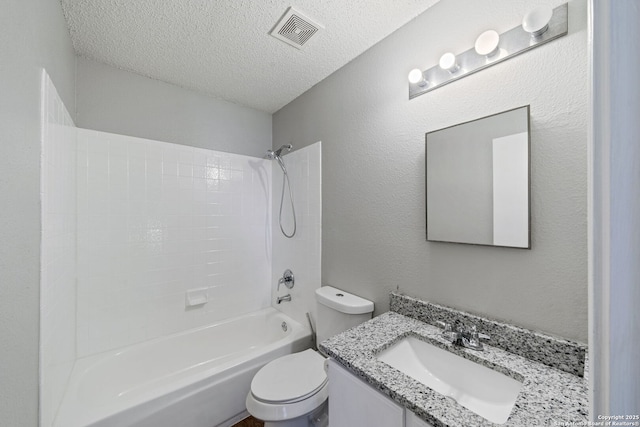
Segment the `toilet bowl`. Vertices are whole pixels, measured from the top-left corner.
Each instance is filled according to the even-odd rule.
[[[247,411],[255,417],[265,422],[265,427],[303,427],[312,426],[323,427],[327,426],[328,421],[326,409],[328,397],[327,375],[325,369],[325,358],[315,351],[310,349],[281,357],[265,365],[254,377],[251,384],[251,390],[246,399]]]
[[[253,379],[246,400],[247,411],[254,417],[265,422],[265,427],[328,427],[328,378],[326,372],[326,358],[316,351],[309,349],[304,351],[284,356],[270,362],[260,369]],[[317,338],[319,342],[370,319],[373,311],[373,302],[329,286],[325,286],[316,290],[316,299],[318,303]]]

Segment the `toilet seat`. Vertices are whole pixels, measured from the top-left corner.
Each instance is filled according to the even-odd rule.
[[[324,368],[325,358],[311,349],[281,357],[265,365],[254,377],[251,384],[251,390],[246,399],[246,406],[250,414],[259,419],[266,421],[277,421],[291,419],[310,413],[326,402],[328,395],[328,379]]]
[[[261,369],[254,377],[251,384],[251,392],[257,400],[267,403],[293,403],[305,399],[314,394],[327,383],[327,377],[324,367],[325,359],[313,350],[309,349],[304,351],[284,356],[270,362]]]

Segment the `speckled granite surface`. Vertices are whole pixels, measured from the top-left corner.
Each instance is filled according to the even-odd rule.
[[[437,321],[453,324],[476,325],[479,331],[491,336],[490,345],[497,347],[556,368],[575,375],[583,376],[585,365],[585,358],[587,349],[585,345],[565,340],[474,315],[393,292],[390,296],[390,310],[435,326]]]
[[[356,375],[436,427],[446,426],[459,427],[496,425],[468,410],[453,400],[438,393],[388,365],[376,359],[376,355],[405,336],[411,335],[524,382],[510,416],[504,426],[552,426],[564,422],[587,422],[587,383],[585,378],[568,373],[495,347],[486,345],[484,351],[476,351],[453,346],[441,336],[441,329],[412,318],[393,312],[388,312],[352,329],[328,339],[320,344],[323,351],[350,370]]]

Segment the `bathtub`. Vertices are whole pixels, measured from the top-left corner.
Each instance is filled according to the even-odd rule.
[[[68,386],[54,422],[54,427],[208,427],[232,425],[246,414],[245,401],[252,377],[266,363],[280,356],[309,348],[311,337],[309,330],[272,307],[257,312],[227,320],[211,325],[77,360],[70,378]]]

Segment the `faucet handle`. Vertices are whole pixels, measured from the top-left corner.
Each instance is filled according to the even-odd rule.
[[[294,276],[291,270],[287,269],[283,274],[283,276],[279,279],[277,285],[277,292],[279,291],[280,285],[284,284],[288,289],[293,289],[295,281]],[[277,297],[277,305],[284,301],[291,301],[291,294],[286,295],[281,297]]]
[[[444,332],[448,332],[452,331],[452,325],[449,323],[444,322],[440,321],[436,321],[436,324],[443,328],[444,330]]]
[[[479,340],[479,339],[490,340],[490,335],[483,333],[478,332],[477,327],[474,323],[469,327],[468,331],[472,338]]]
[[[453,326],[449,323],[444,322],[440,321],[436,321],[437,324],[443,328],[442,335],[445,339],[454,344],[459,341],[461,337],[461,333],[453,330]]]
[[[278,280],[278,284],[277,289],[279,292],[280,285],[283,284],[289,289],[293,288],[295,283],[295,279],[293,273],[290,269],[286,269],[282,277]]]

